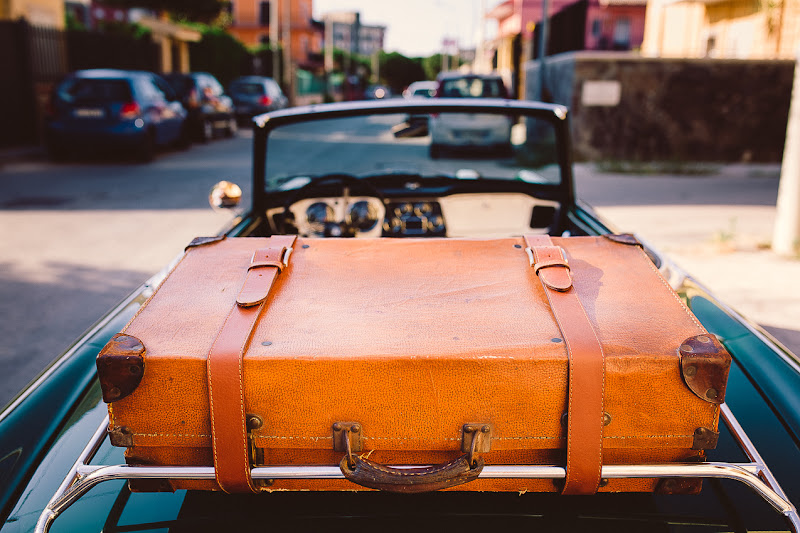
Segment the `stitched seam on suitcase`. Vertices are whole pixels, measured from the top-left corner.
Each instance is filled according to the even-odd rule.
[[[706,329],[702,326],[693,314],[670,285],[666,281],[661,273],[656,267],[641,247],[637,247],[651,269],[656,273],[658,278],[673,298],[675,298],[679,303],[681,307],[686,313],[695,325],[699,328],[700,332],[705,333]]]
[[[436,442],[437,441],[461,441],[461,438],[440,438],[442,439],[410,437],[406,438],[390,437],[363,437],[363,440],[375,440],[404,441],[411,440]],[[684,435],[643,435],[621,436],[603,436],[603,439],[630,439],[649,438],[653,439],[666,438],[683,438],[694,437],[693,433]],[[308,436],[268,436],[256,436],[255,439],[304,440],[310,440],[314,441],[325,440],[332,440],[332,436],[322,436],[318,437]],[[158,433],[132,433],[133,436],[148,437],[202,437],[209,438],[213,435],[207,434],[180,434]],[[550,436],[525,436],[521,437],[493,437],[492,440],[550,440],[557,439],[562,440],[566,437]]]

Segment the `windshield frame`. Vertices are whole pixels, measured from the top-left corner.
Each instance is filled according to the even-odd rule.
[[[277,128],[288,125],[327,119],[357,117],[381,114],[409,113],[426,114],[441,112],[490,113],[500,112],[543,120],[552,126],[556,136],[556,152],[561,180],[557,188],[556,200],[564,207],[575,205],[570,131],[568,110],[564,106],[537,102],[496,99],[432,98],[411,101],[403,99],[392,99],[384,101],[362,101],[312,105],[276,111],[254,117],[253,172],[253,201],[252,208],[255,213],[264,212],[267,206],[266,175],[268,153],[267,146],[269,135]]]

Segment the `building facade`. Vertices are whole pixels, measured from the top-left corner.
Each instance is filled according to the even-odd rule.
[[[0,0],[0,20],[11,20],[24,19],[32,25],[41,27],[63,29],[65,25],[65,5],[64,0]]]
[[[231,0],[230,14],[231,24],[227,31],[247,46],[255,48],[261,45],[269,45],[271,37],[271,24],[276,23],[280,30],[279,41],[289,46],[292,60],[296,64],[302,68],[316,68],[321,66],[323,41],[322,27],[312,19],[313,0]],[[273,8],[277,8],[277,21],[272,20]],[[289,33],[289,40],[285,40],[285,33]],[[278,4],[273,6],[273,1]],[[289,23],[287,28],[287,18]]]
[[[548,5],[548,21],[546,54],[551,55],[569,51],[592,50],[638,50],[643,41],[647,0],[549,0]],[[524,62],[539,57],[539,33],[542,27],[544,0],[505,0],[493,8],[486,16],[497,21],[498,32],[494,42],[489,45],[495,49],[495,68],[501,74],[514,95],[522,97],[519,88],[524,86]]]
[[[665,0],[652,0],[648,3],[645,35],[642,50],[643,55],[654,57],[663,57],[741,59],[794,59],[800,40],[800,0],[699,0],[685,1]]]
[[[334,48],[364,56],[370,56],[383,50],[386,27],[377,25],[367,25],[360,22],[360,13],[354,12],[325,13],[323,20],[326,30],[332,33],[331,41]]]

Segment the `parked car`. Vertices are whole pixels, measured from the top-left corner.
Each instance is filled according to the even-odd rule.
[[[201,72],[192,73],[173,73],[165,74],[164,78],[170,84],[188,112],[187,131],[192,139],[202,142],[207,142],[219,134],[232,137],[237,131],[237,125],[232,99],[225,94],[222,86],[216,78],[209,73]]]
[[[60,160],[76,151],[92,151],[110,149],[122,150],[140,160],[149,161],[153,156],[157,147],[185,143],[183,132],[187,113],[168,84],[157,75],[145,72],[102,69],[76,71],[69,75],[57,85],[51,97],[45,123],[46,144],[51,157]]]
[[[288,105],[288,100],[275,80],[269,77],[259,76],[246,76],[235,79],[229,86],[229,93],[233,101],[237,118],[240,121],[257,115],[276,110],[285,109]]]
[[[509,117],[481,114],[450,114],[443,116],[432,116],[429,125],[431,136],[429,152],[431,158],[441,157],[444,149],[469,150],[494,150],[507,155],[511,155],[511,128],[514,121]],[[459,72],[445,72],[437,77],[436,97],[445,98],[508,98],[508,94],[502,79],[499,75],[467,74]]]
[[[410,84],[403,92],[403,98],[427,98],[434,97],[438,88],[438,83],[435,81],[418,81]]]
[[[257,496],[197,490],[170,490],[169,479],[214,479],[209,434],[182,434],[180,416],[175,421],[174,442],[207,447],[206,461],[194,467],[126,466],[123,449],[111,445],[107,437],[108,413],[95,372],[98,350],[133,317],[171,269],[166,267],[105,316],[0,413],[0,506],[4,532],[56,531],[204,531],[264,529],[264,524],[294,531],[522,530],[643,532],[800,531],[800,518],[792,502],[800,499],[800,359],[719,300],[661,253],[630,235],[610,235],[612,228],[576,197],[571,164],[570,129],[566,107],[522,101],[439,98],[415,101],[351,102],[275,111],[256,126],[251,203],[218,238],[299,234],[295,249],[326,237],[410,239],[456,237],[482,238],[504,236],[517,244],[497,253],[516,254],[527,269],[529,263],[520,234],[538,233],[556,236],[606,236],[639,247],[707,331],[721,341],[733,358],[715,448],[695,461],[672,465],[603,465],[602,475],[608,484],[594,497],[518,491],[499,493],[449,491],[412,495],[371,492],[284,491],[284,482],[340,478],[339,455],[328,465],[307,467],[300,445],[288,441],[292,465],[261,466],[251,472],[268,490]],[[433,161],[427,156],[426,139],[394,135],[395,127],[410,114],[445,115],[451,113],[521,117],[524,126],[514,148],[518,158],[475,159],[468,155]],[[564,475],[564,456],[553,457],[554,464],[492,470],[495,452],[487,451],[485,473],[513,481],[526,473],[554,492]],[[419,302],[375,302],[364,292],[364,279],[349,280],[376,317],[384,314],[386,304],[402,307],[421,325],[416,305],[427,305],[426,291],[438,291],[477,305],[459,286],[419,286]],[[268,394],[299,394],[312,403],[322,395],[348,395],[348,384],[362,375],[329,376],[334,387],[297,391],[294,383],[283,383]],[[617,478],[660,478],[655,492],[615,493],[612,485]],[[425,433],[402,427],[395,436],[372,438],[365,427],[365,451],[391,440],[425,439]],[[233,205],[240,192],[227,181],[211,197],[219,205]],[[313,440],[317,459],[334,453],[331,433]],[[429,324],[432,344],[454,347],[460,338],[442,339],[435,319]],[[706,477],[700,494],[685,494],[685,477]],[[326,311],[324,293],[304,303],[315,313]],[[635,388],[631,401],[645,401],[660,391]],[[261,336],[257,348],[278,347],[287,340]],[[141,435],[131,428],[114,436],[133,445]],[[180,378],[158,373],[165,387],[180,387]],[[385,402],[402,402],[386,381]],[[124,480],[133,478],[148,492],[132,492]],[[314,350],[315,331],[297,331]],[[495,391],[478,388],[463,393],[477,398]],[[601,287],[604,273],[598,269],[590,287]],[[123,375],[139,379],[142,373],[120,366]],[[194,383],[179,392],[202,391],[206,385]],[[279,427],[274,438],[282,439],[291,428]],[[519,336],[509,335],[502,342],[520,344]],[[489,262],[469,265],[476,269],[491,269]],[[606,339],[621,347],[626,338]],[[501,350],[487,358],[505,358]],[[513,360],[508,362],[508,373],[515,372]],[[435,316],[435,309],[426,309],[424,316]],[[624,434],[615,445],[626,447]],[[426,266],[437,269],[435,256]],[[175,458],[184,452],[176,443]]]

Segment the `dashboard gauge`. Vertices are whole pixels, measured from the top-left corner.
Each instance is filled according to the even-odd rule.
[[[378,221],[378,211],[373,203],[366,201],[359,201],[352,204],[349,209],[347,214],[348,224],[353,228],[363,231],[368,231],[374,228]]]
[[[306,211],[306,216],[311,232],[317,235],[323,235],[325,230],[326,223],[333,221],[334,215],[333,208],[324,202],[316,202],[309,206]]]
[[[429,230],[433,232],[440,232],[444,230],[444,222],[442,216],[434,216],[428,220]]]
[[[426,217],[426,218],[432,216],[433,211],[432,205],[428,202],[416,203],[414,211],[417,216]]]

